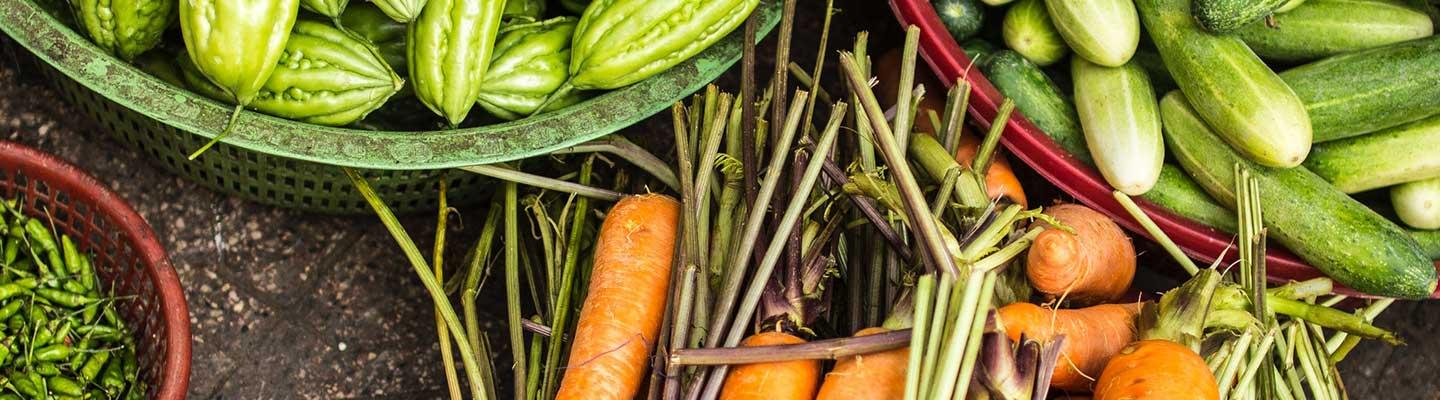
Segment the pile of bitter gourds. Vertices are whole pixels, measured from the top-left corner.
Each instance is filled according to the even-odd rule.
[[[353,124],[395,99],[412,97],[437,116],[441,126],[459,127],[477,105],[491,116],[509,121],[574,103],[587,91],[613,89],[646,79],[693,56],[733,31],[757,7],[759,0],[561,0],[549,5],[545,0],[377,0],[348,4],[349,0],[71,0],[76,27],[106,51],[171,82],[222,102],[301,122],[337,126]],[[180,41],[165,41],[177,12]]]

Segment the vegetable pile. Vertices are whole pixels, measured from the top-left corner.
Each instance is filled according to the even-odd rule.
[[[701,52],[737,28],[758,5],[759,0],[665,1],[561,1],[552,6],[544,0],[379,0],[350,4],[345,0],[157,0],[111,1],[79,0],[71,2],[76,28],[104,50],[165,80],[235,107],[223,136],[243,108],[306,123],[378,129],[417,130],[479,125],[498,120],[512,120],[573,104],[594,91],[620,88],[651,77]],[[367,117],[385,107],[394,115],[429,114],[429,118]],[[168,40],[171,20],[178,20],[179,40]],[[491,119],[468,118],[477,104]],[[191,155],[192,159],[214,144],[214,140]]]
[[[986,1],[990,8],[981,8],[972,0],[935,1],[934,5],[976,66],[1003,95],[1013,99],[1016,110],[1078,160],[1095,168],[1115,190],[1145,199],[1176,214],[1224,232],[1236,233],[1236,164],[1255,176],[1261,205],[1273,213],[1264,221],[1268,236],[1340,284],[1370,295],[1417,299],[1436,292],[1435,238],[1440,219],[1440,157],[1430,151],[1440,140],[1440,68],[1440,37],[1434,36],[1435,7],[1426,1],[1350,0],[1121,0],[1087,1],[1042,0]],[[987,14],[1003,16],[1003,24],[978,28]],[[970,14],[946,14],[946,10],[970,10]]]
[[[20,213],[17,200],[0,201],[0,222],[6,233],[0,237],[4,250],[0,262],[0,343],[0,399],[141,399],[146,397],[146,384],[140,381],[134,339],[117,313],[115,302],[127,300],[105,295],[96,274],[92,256],[81,251],[69,235],[56,234],[46,218],[29,218]]]

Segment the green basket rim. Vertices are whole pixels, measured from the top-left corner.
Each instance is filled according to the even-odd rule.
[[[508,161],[544,154],[605,136],[656,114],[715,80],[742,56],[743,29],[737,29],[728,36],[680,65],[635,84],[612,90],[566,108],[515,121],[463,129],[422,131],[379,131],[323,126],[293,121],[248,110],[242,112],[230,134],[221,143],[269,155],[329,165],[380,170],[429,170]],[[105,52],[31,0],[0,0],[0,30],[58,71],[111,101],[179,130],[211,139],[219,133],[234,108],[182,88],[175,87]],[[763,0],[755,10],[759,19],[757,41],[779,23],[779,0]]]

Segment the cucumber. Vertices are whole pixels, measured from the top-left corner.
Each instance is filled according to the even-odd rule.
[[[1406,231],[1350,197],[1332,188],[1321,178],[1302,167],[1285,169],[1269,168],[1250,162],[1221,141],[1205,124],[1197,113],[1178,92],[1171,92],[1161,102],[1161,112],[1169,149],[1183,167],[1202,187],[1222,204],[1234,204],[1235,165],[1239,164],[1250,170],[1258,183],[1265,224],[1270,236],[1321,271],[1341,283],[1362,292],[1374,295],[1417,299],[1427,297],[1436,288],[1436,270],[1417,242]]]
[[[1003,23],[1003,39],[1007,46],[1037,65],[1046,66],[1053,64],[1064,58],[1069,49],[1053,24],[1042,0],[1021,0],[1007,10]]]
[[[1225,140],[1251,160],[1269,167],[1295,167],[1303,161],[1311,146],[1311,124],[1301,99],[1238,38],[1211,34],[1201,30],[1189,13],[1189,0],[1137,0],[1141,17],[1165,64],[1186,97],[1209,125]]]
[[[1393,187],[1390,192],[1392,203],[1400,220],[1413,228],[1428,230],[1440,229],[1440,178],[1429,179],[1405,183]]]
[[[1314,0],[1290,12],[1274,16],[1274,27],[1265,22],[1252,23],[1235,32],[1254,52],[1263,58],[1282,61],[1306,61],[1328,56],[1367,49],[1430,36],[1434,33],[1433,24],[1428,16],[1405,6],[1382,0]]]
[[[1275,14],[1288,12],[1304,4],[1307,0],[1288,0],[1287,2],[1275,10]]]
[[[1132,61],[1120,67],[1106,67],[1097,65],[1079,57],[1074,57],[1071,61],[1075,105],[1087,144],[1097,168],[1112,187],[1129,195],[1136,196],[1144,194],[1156,184],[1164,158],[1164,146],[1156,97],[1145,71]]]
[[[1153,188],[1141,197],[1175,214],[1227,233],[1236,233],[1237,217],[1234,212],[1220,205],[1193,180],[1177,166],[1167,163],[1162,166],[1159,178]]]
[[[942,23],[953,38],[958,42],[963,41],[975,35],[983,27],[984,13],[975,0],[935,0],[931,2]]]
[[[1280,76],[1304,102],[1314,128],[1314,139],[1317,143],[1365,134],[1407,123],[1440,113],[1440,35],[1326,58],[1282,72]]]
[[[989,61],[981,64],[982,71],[991,83],[1005,96],[1013,100],[1017,111],[1073,156],[1087,164],[1092,163],[1074,106],[1070,102],[1040,68],[1015,52],[1008,50],[996,50]]]
[[[962,49],[966,55],[977,67],[982,64],[987,63],[989,57],[997,49],[990,42],[978,38],[965,41],[961,45]]]
[[[1075,54],[1099,65],[1115,67],[1125,64],[1133,55],[1138,47],[1140,32],[1140,28],[1134,3],[1130,0],[1045,0],[1046,7],[1058,31]]]
[[[1432,117],[1371,134],[1318,144],[1314,148],[1304,165],[1343,192],[1352,193],[1413,181],[1440,177],[1440,157],[1436,153],[1440,146],[1440,115]]]
[[[1136,63],[1145,70],[1157,97],[1178,88],[1174,80],[1165,66],[1159,54],[1153,50],[1143,49],[1139,49],[1132,58],[1132,63]]]
[[[1257,21],[1271,14],[1291,0],[1194,0],[1193,7],[1194,18],[1202,28],[1214,33],[1227,33]]]
[[[1411,229],[1407,231],[1414,237],[1428,257],[1435,260],[1440,260],[1440,230],[1417,230]]]

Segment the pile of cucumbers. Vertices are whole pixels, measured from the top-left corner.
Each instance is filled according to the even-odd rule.
[[[346,0],[70,0],[77,29],[108,52],[166,80],[224,103],[302,122],[335,126],[350,126],[395,99],[412,97],[434,114],[432,125],[459,127],[477,106],[495,119],[512,120],[578,102],[586,91],[614,89],[643,80],[694,56],[737,28],[757,6],[760,0],[608,0],[604,1],[562,0],[549,5],[546,0],[378,0],[350,3]],[[410,129],[428,129],[434,126],[414,126]]]
[[[937,11],[978,68],[1032,122],[1075,157],[1096,167],[1115,190],[1147,199],[1178,214],[1222,230],[1234,232],[1235,173],[1242,168],[1257,176],[1269,235],[1329,276],[1359,291],[1380,296],[1423,299],[1436,290],[1435,259],[1440,259],[1440,62],[1440,37],[1434,36],[1435,6],[1427,1],[1358,0],[994,0],[932,0]],[[999,29],[982,29],[983,21],[999,19]]]

